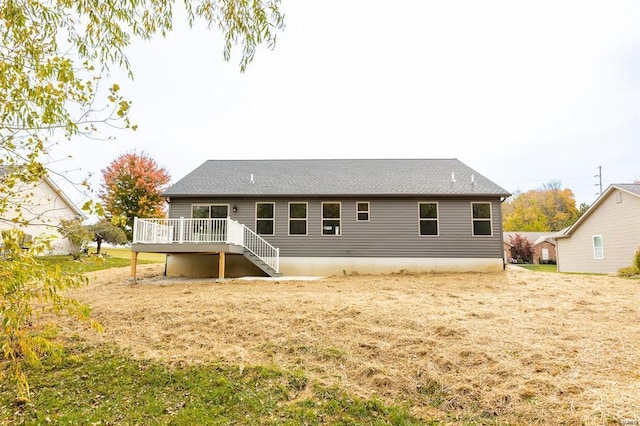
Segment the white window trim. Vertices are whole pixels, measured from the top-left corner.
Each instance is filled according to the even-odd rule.
[[[223,206],[227,207],[227,218],[231,217],[230,216],[230,205],[228,202],[227,204],[223,203],[193,203],[195,204],[191,204],[191,210],[190,214],[192,219],[193,217],[193,208],[196,207],[209,207],[209,218],[212,218],[210,217],[211,211],[211,207],[214,206]],[[219,219],[221,218],[217,218],[215,219]]]
[[[492,208],[493,206],[491,202],[480,201],[478,202],[471,202],[470,206],[471,226],[471,233],[473,237],[478,237],[482,238],[493,237],[493,213]],[[488,219],[484,218],[473,218],[473,204],[489,204],[490,210],[490,216]],[[490,225],[491,234],[487,235],[476,235],[474,232],[474,225],[473,227],[475,221],[489,221]]]
[[[333,237],[342,236],[342,217],[343,213],[342,208],[342,203],[337,201],[328,201],[324,202],[321,202],[320,217],[321,215],[320,231],[320,235],[324,237]],[[324,218],[323,214],[324,208],[323,208],[325,204],[338,204],[340,211],[340,216],[337,221],[339,222],[338,226],[339,234],[324,234],[323,225],[324,220],[337,220],[334,218]]]
[[[420,201],[417,206],[418,228],[418,237],[438,237],[440,229],[439,222],[439,203],[435,201]],[[436,223],[437,233],[432,235],[422,235],[420,232],[420,222],[423,220],[435,220],[432,218],[420,218],[420,204],[436,204],[436,211],[437,215],[435,219]]]
[[[276,231],[275,225],[276,223],[276,207],[275,202],[256,202],[255,205],[255,226],[256,234],[261,235],[270,236],[274,236]],[[273,207],[273,217],[271,218],[258,218],[257,214],[258,212],[258,204],[271,204]],[[258,220],[263,220],[261,221],[270,220],[273,222],[273,233],[271,234],[262,234],[258,233]]]
[[[546,261],[550,260],[550,256],[549,249],[546,247],[542,247],[541,250],[541,259],[545,261]]]
[[[604,247],[604,241],[602,235],[593,235],[592,238],[592,242],[593,250],[594,260],[602,260],[605,258]],[[595,242],[596,238],[599,238],[601,243],[601,248],[600,246],[601,253],[601,257],[598,257],[597,255]]]
[[[288,220],[287,221],[287,232],[289,236],[298,237],[307,236],[309,231],[309,211],[308,202],[288,202],[287,211]],[[290,211],[291,204],[306,204],[306,218],[291,218],[290,214],[291,210]],[[291,234],[290,229],[290,224],[291,220],[304,220],[306,223],[305,230],[305,234]]]
[[[369,222],[370,220],[371,215],[370,210],[370,202],[366,201],[358,201],[360,202],[356,202],[356,222]],[[367,219],[365,220],[359,219],[359,213],[365,213],[365,211],[359,211],[358,209],[358,205],[361,204],[365,204],[367,205],[367,209],[366,211],[367,215]]]

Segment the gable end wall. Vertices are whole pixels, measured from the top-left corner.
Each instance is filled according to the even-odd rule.
[[[616,273],[619,268],[631,265],[635,250],[640,246],[640,197],[635,196],[615,189],[596,207],[580,226],[575,229],[570,238],[557,238],[558,258],[558,271],[565,272]],[[604,259],[594,259],[592,238],[596,235],[602,235],[604,247]]]

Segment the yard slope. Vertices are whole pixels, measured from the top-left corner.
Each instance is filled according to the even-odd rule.
[[[640,328],[638,324],[640,304],[640,282],[612,277],[539,273],[511,267],[505,273],[361,276],[331,277],[315,281],[180,280],[162,278],[162,265],[139,265],[139,284],[130,285],[127,268],[91,273],[91,284],[75,295],[92,306],[94,317],[104,325],[105,333],[97,336],[70,323],[70,332],[81,332],[89,341],[115,343],[132,350],[138,357],[197,363],[215,361],[239,365],[274,365],[302,370],[312,378],[326,384],[336,383],[364,397],[375,395],[394,403],[409,401],[413,413],[423,418],[487,420],[534,423],[596,424],[640,419]]]

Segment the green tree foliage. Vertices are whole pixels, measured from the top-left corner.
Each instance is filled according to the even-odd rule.
[[[77,288],[87,283],[86,277],[65,272],[58,267],[47,266],[35,256],[42,253],[47,246],[46,241],[36,238],[33,242],[29,251],[23,250],[20,245],[24,235],[18,230],[2,231],[3,248],[3,256],[0,262],[0,317],[3,321],[0,325],[0,378],[13,377],[17,382],[19,395],[23,398],[29,394],[29,387],[25,372],[27,366],[34,367],[41,367],[41,359],[46,356],[60,360],[61,348],[52,341],[57,329],[54,323],[46,319],[49,314],[66,314],[85,321],[89,321],[89,308],[75,300],[64,296],[63,291]],[[95,327],[99,328],[98,323],[92,322]]]
[[[127,242],[127,237],[124,230],[114,225],[108,220],[102,220],[97,223],[88,227],[94,236],[94,240],[97,244],[97,249],[96,253],[100,255],[101,249],[101,245],[103,241],[113,244],[123,244]]]
[[[170,182],[170,176],[167,170],[157,164],[155,160],[144,154],[128,153],[118,157],[106,168],[102,170],[103,181],[99,195],[108,218],[115,224],[120,227],[126,232],[128,240],[132,240],[134,218],[157,218],[165,216],[164,200],[161,196],[162,189]]]
[[[58,229],[61,235],[67,239],[71,246],[71,254],[75,260],[79,260],[82,252],[86,249],[89,242],[93,240],[94,236],[90,229],[87,226],[83,225],[81,219],[61,219]]]
[[[11,222],[23,222],[17,187],[37,183],[49,173],[43,162],[53,145],[76,136],[94,134],[103,125],[135,128],[127,120],[130,104],[120,93],[119,85],[105,82],[105,71],[114,66],[123,68],[132,74],[124,50],[135,38],[147,39],[156,34],[164,35],[171,30],[174,2],[163,0],[109,1],[79,0],[0,0],[0,172],[0,222],[11,211]],[[63,295],[65,291],[86,283],[85,277],[46,269],[36,258],[37,246],[28,251],[19,250],[11,235],[7,233],[3,249],[10,261],[0,261],[0,322],[0,376],[10,372],[18,379],[20,395],[28,395],[28,385],[22,368],[24,363],[38,363],[40,357],[54,351],[47,328],[39,323],[37,312],[65,313],[85,318],[89,310]],[[225,41],[223,56],[228,60],[234,47],[241,48],[240,69],[244,71],[260,45],[275,46],[276,33],[283,27],[283,15],[279,12],[280,0],[184,0],[189,25],[202,20],[208,27],[218,29]]]
[[[572,224],[577,220],[579,214],[573,192],[569,189],[561,189],[560,181],[552,181],[542,187],[542,188],[521,193],[505,203],[503,207],[503,226],[505,231],[540,232],[552,232],[559,231]]]

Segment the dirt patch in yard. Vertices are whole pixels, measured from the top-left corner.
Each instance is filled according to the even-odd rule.
[[[92,342],[113,342],[130,349],[135,356],[197,363],[215,361],[244,365],[264,364],[302,370],[313,379],[330,384],[335,383],[361,396],[377,395],[390,402],[410,404],[413,413],[426,419],[432,416],[454,422],[457,418],[480,421],[500,420],[518,423],[544,423],[588,424],[640,422],[640,281],[606,277],[530,272],[516,267],[496,274],[445,274],[330,277],[314,281],[180,280],[162,278],[162,265],[139,265],[139,283],[133,286],[128,280],[128,268],[91,273],[91,284],[75,295],[93,308],[93,317],[102,323],[106,332],[100,336],[69,325],[69,333],[80,333]]]

